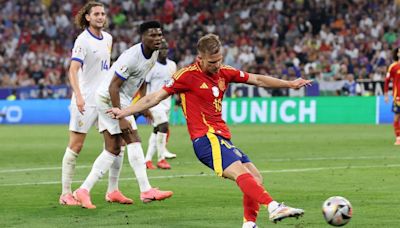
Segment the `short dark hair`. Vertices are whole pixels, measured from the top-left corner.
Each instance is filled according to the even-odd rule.
[[[399,57],[398,54],[400,47],[398,47],[394,49],[392,54],[394,55],[392,56],[394,61],[399,61]]]
[[[161,28],[161,25],[159,21],[145,21],[147,22],[143,22],[140,26],[139,28],[139,32],[142,36],[148,29],[155,28]]]

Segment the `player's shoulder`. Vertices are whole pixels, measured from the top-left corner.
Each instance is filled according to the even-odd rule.
[[[397,68],[395,69],[399,69],[400,67],[400,62],[396,61],[397,62],[393,62],[393,63],[389,65],[388,69],[389,73],[391,70]]]
[[[220,70],[225,71],[237,71],[239,70],[229,65],[227,65],[223,64],[220,69]]]
[[[104,39],[108,40],[111,39],[112,41],[112,35],[109,33],[105,31],[102,31],[102,37],[103,35]]]
[[[178,80],[189,77],[191,75],[195,72],[201,72],[200,68],[197,63],[193,63],[195,64],[192,64],[182,68],[176,72],[173,76],[174,79],[177,80]]]
[[[176,66],[176,65],[175,61],[171,60],[167,58],[166,60],[168,65]]]

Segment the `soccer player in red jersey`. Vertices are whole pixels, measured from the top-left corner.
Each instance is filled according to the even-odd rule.
[[[384,98],[386,103],[390,102],[389,101],[389,95],[388,97],[389,84],[391,80],[392,82],[392,87],[393,99],[392,110],[394,113],[394,118],[393,123],[394,131],[396,138],[394,145],[400,145],[400,61],[399,63],[400,55],[400,48],[396,48],[393,52],[393,58],[395,62],[394,62],[389,66],[385,80],[384,89]]]
[[[256,167],[240,149],[234,146],[230,140],[231,134],[226,124],[222,118],[222,101],[224,93],[230,82],[245,83],[268,88],[298,88],[309,85],[312,81],[299,78],[293,81],[282,80],[264,75],[247,73],[222,64],[223,57],[219,37],[213,34],[209,34],[200,38],[197,45],[198,59],[196,63],[183,68],[174,74],[173,79],[160,90],[144,97],[135,104],[124,109],[114,108],[108,110],[109,114],[115,118],[121,118],[136,113],[154,106],[171,94],[179,93],[182,100],[182,108],[187,120],[187,125],[196,155],[201,162],[215,171],[217,175],[236,181],[243,194],[244,220],[243,227],[254,227],[260,204],[268,207],[270,221],[276,222],[288,217],[297,217],[304,214],[304,210],[286,206],[275,201],[262,185],[262,176]]]

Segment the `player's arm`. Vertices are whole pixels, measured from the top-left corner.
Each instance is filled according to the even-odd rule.
[[[384,85],[384,100],[387,104],[389,102],[389,98],[388,94],[389,88],[389,84],[391,80],[392,76],[391,78],[390,68],[391,69],[390,67],[385,78]]]
[[[120,89],[122,85],[124,82],[124,80],[123,80],[115,74],[114,75],[110,83],[109,88],[110,97],[112,105],[112,107],[115,107],[120,108]]]
[[[249,77],[246,83],[260,87],[273,88],[287,88],[298,89],[304,86],[306,86],[311,85],[312,81],[313,80],[306,80],[302,78],[299,78],[295,80],[291,81],[284,80],[276,78],[266,75],[255,74],[249,73]]]
[[[120,110],[120,108],[113,108],[108,110],[107,113],[111,114],[113,118],[117,118],[118,119],[137,113],[155,106],[168,97],[169,97],[169,94],[163,88],[158,91],[150,94],[143,97],[143,98],[139,99],[139,101],[132,105],[124,109]]]
[[[78,72],[81,67],[82,67],[82,63],[78,61],[74,60],[72,60],[70,64],[69,73],[69,79],[71,86],[76,98],[76,104],[78,109],[81,114],[85,111],[84,106],[85,106],[85,102],[81,93],[79,86]]]

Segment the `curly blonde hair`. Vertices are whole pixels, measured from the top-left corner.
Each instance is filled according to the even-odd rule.
[[[75,17],[75,22],[76,26],[80,28],[80,29],[84,29],[89,27],[89,21],[86,20],[85,16],[86,14],[90,14],[92,8],[95,7],[99,6],[104,8],[104,4],[99,2],[91,1],[89,2],[87,2],[79,11]],[[105,26],[107,25],[107,21],[106,20]]]

